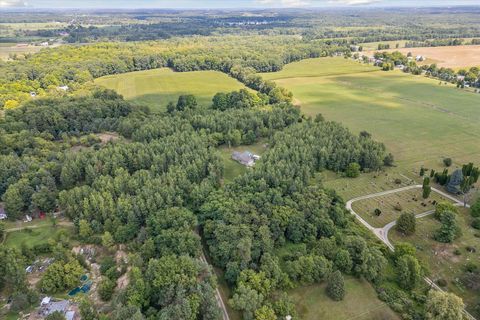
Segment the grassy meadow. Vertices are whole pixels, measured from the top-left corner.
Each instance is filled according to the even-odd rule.
[[[389,233],[389,237],[392,243],[405,242],[411,242],[417,249],[417,256],[422,263],[431,271],[430,278],[435,281],[442,279],[446,280],[448,284],[446,288],[463,298],[469,309],[478,302],[478,294],[468,290],[457,281],[462,274],[465,266],[469,262],[480,264],[480,256],[478,253],[480,231],[473,229],[470,225],[472,219],[469,214],[468,210],[461,208],[457,220],[462,230],[462,235],[451,244],[445,244],[437,242],[433,238],[435,232],[442,225],[432,216],[430,216],[417,220],[416,232],[410,236],[404,236],[393,230]],[[477,252],[471,253],[466,250],[467,245],[476,248]]]
[[[435,209],[434,201],[438,202],[443,201],[450,201],[434,191],[432,191],[430,197],[425,200],[422,197],[422,189],[418,188],[372,198],[357,201],[352,204],[352,209],[364,218],[372,226],[380,228],[393,221],[397,220],[402,212],[414,213],[415,215],[430,211]],[[376,216],[374,212],[377,208],[381,210],[382,214],[380,216]],[[399,204],[401,207],[401,211],[395,209],[395,208]]]
[[[204,105],[209,105],[213,96],[219,92],[228,92],[244,88],[243,84],[221,72],[213,71],[175,72],[167,68],[149,70],[134,72],[116,75],[106,76],[95,80],[96,84],[112,89],[123,95],[126,99],[142,105],[146,105],[150,107],[155,111],[163,111],[169,102],[176,102],[179,95],[186,94],[192,94],[196,96],[199,104]]]
[[[371,133],[375,139],[385,143],[389,151],[395,155],[397,168],[393,171],[403,174],[415,172],[423,165],[432,168],[440,168],[443,157],[452,157],[456,165],[468,162],[480,163],[480,125],[480,95],[460,90],[451,85],[439,85],[439,81],[420,76],[415,76],[397,71],[388,72],[378,71],[371,71],[371,66],[359,65],[359,63],[341,58],[321,58],[306,60],[286,66],[285,70],[277,73],[268,74],[268,78],[292,91],[301,106],[304,113],[311,116],[321,113],[329,120],[339,121],[356,133],[365,130]],[[310,69],[310,76],[305,75]],[[296,70],[298,77],[294,76]]]
[[[346,320],[350,319],[363,320],[396,320],[400,318],[383,302],[378,299],[375,290],[367,281],[351,277],[346,277],[345,281],[346,295],[344,300],[340,302],[335,302],[328,297],[325,292],[326,284],[321,284],[298,288],[290,291],[289,295],[295,304],[301,320],[315,320],[319,319],[330,320]]]

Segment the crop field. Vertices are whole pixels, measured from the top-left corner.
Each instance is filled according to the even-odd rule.
[[[447,281],[447,289],[462,297],[467,305],[467,309],[473,312],[471,307],[478,302],[478,293],[471,292],[458,282],[458,280],[462,273],[467,262],[471,262],[476,264],[480,264],[479,245],[479,239],[480,231],[474,229],[470,227],[471,219],[468,210],[461,208],[460,213],[456,218],[462,230],[462,236],[457,239],[451,244],[445,244],[437,242],[433,238],[435,231],[440,228],[440,223],[432,216],[426,217],[418,220],[415,233],[410,236],[403,236],[393,230],[389,233],[390,240],[394,243],[403,242],[411,242],[417,249],[417,255],[421,262],[431,271],[430,278],[435,281],[442,279]],[[477,252],[472,253],[467,251],[467,245],[476,248]]]
[[[340,58],[307,59],[301,64],[292,64],[283,71],[276,74],[268,74],[269,79],[279,78],[276,82],[290,90],[301,105],[303,112],[311,116],[321,113],[326,119],[341,122],[355,133],[365,130],[371,133],[374,139],[384,142],[389,152],[394,154],[398,171],[404,174],[418,171],[421,165],[432,168],[440,168],[443,157],[452,157],[456,165],[471,162],[480,163],[480,126],[478,126],[480,119],[479,105],[480,95],[460,90],[450,85],[439,85],[439,81],[420,76],[415,76],[398,71],[386,72],[381,71],[363,72],[373,67],[359,65],[357,62]],[[305,70],[316,70],[323,75],[305,77]],[[298,77],[294,77],[295,71],[292,66],[298,68]],[[283,78],[287,72],[290,78]],[[368,68],[359,71],[361,67]]]
[[[200,105],[210,105],[212,97],[219,92],[228,92],[244,88],[243,84],[221,72],[211,71],[179,72],[175,72],[167,68],[127,73],[118,75],[106,76],[95,80],[96,84],[112,89],[123,95],[127,99],[139,104],[149,106],[155,111],[160,111],[164,110],[169,102],[176,102],[179,96],[183,94],[192,94],[196,96],[197,100]]]
[[[378,45],[381,44],[389,44],[391,49],[395,49],[397,45],[397,43],[399,48],[404,48],[405,46],[406,40],[395,40],[393,41],[386,41],[374,42],[364,43],[358,44],[363,47],[363,52],[370,51],[375,51],[378,49]]]
[[[9,44],[7,45],[0,45],[0,59],[4,60],[8,60],[11,54],[12,55],[16,54],[18,55],[30,53],[34,53],[38,52],[45,47],[29,45],[22,47],[17,47],[16,44]]]
[[[462,68],[467,68],[475,66],[480,66],[480,45],[466,45],[462,46],[454,46],[432,47],[413,48],[391,49],[385,51],[399,51],[406,55],[409,51],[414,56],[422,55],[427,58],[429,63],[435,63],[440,67],[447,67],[455,69]]]
[[[398,219],[401,213],[405,212],[419,214],[436,209],[435,208],[434,201],[448,201],[447,199],[434,191],[432,191],[429,198],[425,200],[422,197],[422,189],[418,188],[376,197],[357,201],[352,203],[352,209],[361,216],[370,224],[375,227],[382,227],[389,223]],[[381,213],[380,217],[374,214],[375,209],[379,209]],[[395,207],[399,205],[402,210],[396,210]]]
[[[314,320],[318,319],[331,320],[346,320],[350,319],[363,320],[396,320],[400,318],[383,302],[378,299],[375,291],[371,285],[364,280],[358,279],[351,277],[346,277],[345,281],[346,295],[344,300],[340,302],[336,302],[332,300],[326,295],[325,290],[326,285],[324,284],[298,288],[291,291],[289,295],[295,304],[301,320]]]
[[[341,75],[354,73],[358,73],[378,71],[380,69],[374,66],[343,59],[345,58],[318,58],[314,59],[308,59],[286,65],[281,71],[272,73],[259,73],[263,78],[269,80],[273,80],[308,77],[320,77],[336,75]]]

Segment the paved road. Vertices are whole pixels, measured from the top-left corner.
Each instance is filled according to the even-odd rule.
[[[381,196],[395,193],[423,187],[422,185],[413,185],[405,187],[396,189],[363,196],[359,197],[349,200],[346,204],[346,209],[350,211],[360,222],[364,226],[371,231],[392,251],[394,251],[394,247],[388,238],[388,234],[390,230],[396,225],[396,220],[386,225],[382,228],[376,228],[372,226],[358,214],[352,209],[352,204],[357,201],[368,199]],[[436,192],[444,197],[449,199],[453,201],[456,206],[464,206],[464,203],[451,195],[435,188],[432,188],[432,191]],[[430,279],[428,277],[424,277],[425,282],[435,289],[441,291],[445,291],[437,285]],[[427,212],[422,213],[415,216],[418,219],[428,216],[434,213],[436,211],[432,210]],[[464,310],[464,312],[470,320],[476,320],[468,311]],[[470,207],[467,203],[466,207]]]

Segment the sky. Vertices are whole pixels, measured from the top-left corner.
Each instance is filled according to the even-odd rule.
[[[123,8],[127,9],[142,8],[288,8],[317,7],[358,6],[439,6],[464,5],[480,5],[480,0],[172,0],[66,0],[0,0],[0,8],[24,7],[37,8]]]

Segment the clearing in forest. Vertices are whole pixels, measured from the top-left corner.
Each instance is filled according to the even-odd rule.
[[[357,201],[352,203],[352,209],[371,225],[378,228],[383,227],[389,223],[398,219],[401,214],[405,212],[419,214],[430,211],[435,209],[435,204],[442,201],[450,201],[439,194],[432,190],[430,197],[426,200],[422,198],[422,188],[416,188],[408,190]],[[376,208],[380,210],[381,214],[377,216],[375,213]]]
[[[200,105],[210,105],[212,97],[219,92],[228,92],[245,88],[243,84],[223,73],[214,71],[176,72],[168,68],[163,68],[152,70],[133,72],[123,74],[106,76],[95,80],[96,84],[116,91],[127,99],[139,104],[149,106],[155,111],[163,111],[169,102],[176,102],[179,96],[185,94],[192,94],[196,96],[197,100]]]
[[[349,277],[345,277],[345,283],[346,295],[343,301],[337,302],[330,299],[326,294],[326,284],[319,284],[295,289],[289,292],[289,295],[295,304],[300,317],[305,320],[323,319],[328,320],[347,320],[351,319],[364,320],[396,320],[400,318],[383,302],[379,300],[373,287],[366,280]]]
[[[382,71],[363,72],[373,67],[340,58],[322,58],[307,60],[287,65],[284,71],[263,76],[275,80],[280,85],[292,91],[294,95],[301,103],[302,111],[311,116],[321,113],[326,119],[341,122],[354,132],[358,133],[365,130],[372,134],[373,138],[384,143],[389,151],[394,154],[398,172],[404,174],[418,171],[422,164],[430,168],[441,169],[443,157],[452,157],[456,165],[471,162],[480,163],[480,125],[480,111],[479,107],[480,95],[458,89],[452,85],[439,84],[439,81],[420,76],[415,76],[397,71],[386,72]],[[306,69],[315,70],[319,76],[306,76]]]

